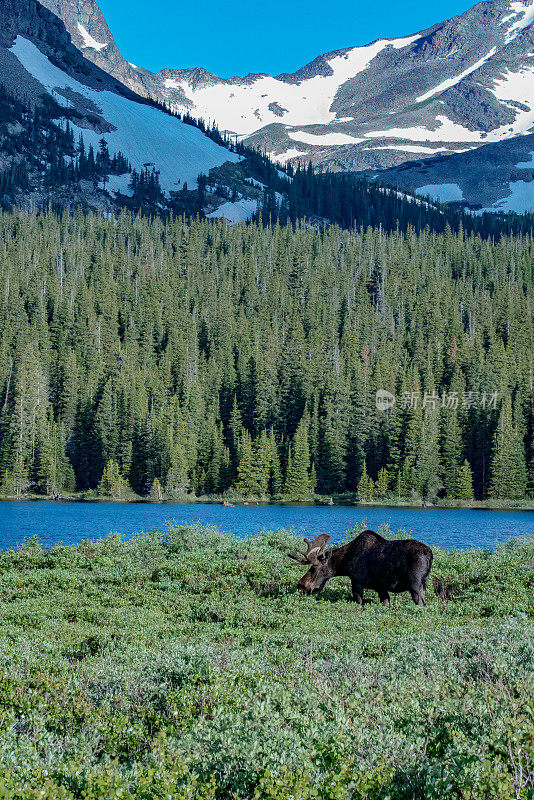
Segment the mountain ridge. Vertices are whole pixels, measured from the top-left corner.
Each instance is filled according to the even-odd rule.
[[[450,200],[442,186],[454,185],[453,199],[472,209],[501,210],[521,183],[522,210],[534,210],[534,188],[528,169],[517,175],[517,163],[528,162],[530,151],[516,141],[534,132],[534,0],[485,0],[459,15],[410,36],[376,40],[362,47],[347,47],[322,54],[294,72],[272,76],[262,73],[223,79],[200,67],[181,70],[166,68],[155,74],[124,59],[95,0],[5,0],[0,66],[7,75],[13,71],[16,35],[24,35],[24,20],[32,19],[30,34],[52,66],[35,65],[35,53],[31,58],[24,89],[38,93],[42,74],[59,68],[69,76],[51,78],[47,88],[61,105],[74,103],[90,128],[96,121],[87,122],[87,108],[98,108],[100,96],[88,91],[105,89],[141,103],[143,99],[180,116],[205,120],[209,129],[214,122],[225,137],[267,154],[271,160],[294,165],[311,163],[317,172],[360,172],[415,191],[427,190],[438,200]],[[131,131],[130,139],[144,136],[148,147],[129,158],[138,170],[145,162],[156,162],[170,146],[158,147],[152,156],[150,128]],[[196,184],[193,175],[180,174],[178,184],[167,168],[160,168],[166,192]],[[114,138],[114,124],[104,119],[98,131]],[[198,172],[221,166],[222,154],[215,162],[197,163]],[[499,154],[498,181],[491,172],[495,152]],[[463,173],[474,164],[479,181]],[[86,89],[71,85],[74,78],[81,80]],[[124,136],[117,145],[125,152]],[[52,29],[45,36],[39,25]],[[36,68],[41,78],[34,82]],[[520,162],[513,160],[520,150]]]
[[[57,14],[36,0],[4,0],[1,11],[0,42],[0,70],[3,93],[0,99],[0,183],[11,190],[9,198],[1,198],[4,205],[29,204],[39,209],[51,205],[74,209],[80,204],[112,214],[122,205],[137,210],[144,207],[148,188],[150,212],[197,213],[225,217],[231,221],[248,218],[261,204],[264,190],[253,182],[261,180],[273,191],[282,179],[263,158],[225,141],[215,129],[208,129],[191,118],[179,118],[153,100],[144,96],[93,61],[88,61]],[[74,25],[82,42],[96,52],[111,44],[112,38],[108,28],[89,31],[84,24],[96,6],[83,0],[70,4],[78,20]]]
[[[480,163],[487,162],[484,145],[510,141],[534,131],[534,0],[485,0],[462,13],[406,37],[379,38],[362,47],[345,47],[321,54],[294,72],[273,76],[263,73],[221,78],[200,67],[181,69],[166,68],[154,73],[123,60],[96,0],[39,0],[62,18],[74,42],[89,60],[116,77],[133,91],[161,102],[173,110],[216,123],[221,131],[265,153],[279,163],[311,163],[318,172],[352,171],[373,174],[388,171],[387,180],[399,173],[408,176],[402,165],[450,156],[451,172],[458,177],[465,160],[453,158],[480,149]],[[498,191],[485,198],[482,187],[468,189],[467,180],[461,193],[468,207],[496,207],[510,194],[514,146],[509,153],[505,147],[499,149],[508,168]],[[417,190],[416,169],[404,185]]]

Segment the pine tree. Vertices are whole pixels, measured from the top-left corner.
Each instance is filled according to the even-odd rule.
[[[269,477],[268,490],[272,496],[280,495],[283,489],[282,474],[278,449],[273,429],[270,431],[269,438],[268,458],[269,462]],[[314,481],[313,476],[311,478],[312,490],[316,484],[316,477]]]
[[[321,468],[318,475],[320,491],[329,494],[343,491],[346,483],[346,448],[348,424],[348,418],[347,409],[342,397],[326,399],[323,415],[320,423],[318,460]]]
[[[153,482],[150,490],[148,496],[151,500],[155,501],[159,501],[159,502],[163,500],[163,492],[161,484],[158,478],[156,477]]]
[[[461,468],[462,442],[462,435],[458,420],[458,415],[456,409],[444,409],[442,413],[443,426],[442,443],[443,481],[448,498],[456,496],[458,475]]]
[[[305,500],[310,498],[314,489],[312,482],[310,455],[308,437],[309,417],[306,411],[299,423],[289,450],[284,489],[284,493],[288,499],[297,500]]]
[[[374,485],[373,481],[368,474],[365,462],[364,463],[362,474],[357,489],[358,500],[361,502],[365,502],[369,501],[373,498],[374,490]]]
[[[184,494],[190,487],[190,468],[194,464],[188,458],[188,436],[186,419],[177,397],[173,396],[169,405],[167,423],[165,429],[167,440],[167,451],[168,459],[165,477],[165,489],[168,494],[175,495]]]
[[[116,499],[122,499],[131,491],[127,482],[121,474],[117,462],[110,460],[105,467],[97,489],[98,494]]]
[[[238,449],[238,460],[236,489],[244,495],[261,493],[262,489],[262,476],[258,466],[258,462],[255,454],[251,436],[248,431],[243,430],[240,439]]]
[[[225,483],[227,476],[229,461],[229,452],[224,443],[222,425],[218,425],[213,428],[209,450],[207,455],[206,476],[206,489],[207,493],[215,494],[221,492],[226,488]]]
[[[458,499],[469,500],[473,498],[473,478],[471,469],[467,458],[460,467],[457,474],[455,490],[454,496]]]
[[[417,456],[415,466],[415,476],[417,488],[424,499],[435,495],[440,483],[441,467],[439,453],[439,434],[438,411],[429,411],[423,415],[420,443],[420,450]]]
[[[524,498],[526,486],[526,469],[523,442],[513,422],[511,396],[507,395],[502,402],[499,419],[493,441],[493,453],[491,468],[490,496],[496,498]]]
[[[242,415],[238,406],[236,395],[234,393],[232,409],[229,417],[228,430],[228,443],[230,454],[231,464],[234,471],[234,475],[237,475],[238,455],[239,442],[243,431]]]
[[[39,492],[48,492],[55,480],[50,439],[50,407],[48,397],[48,383],[38,353],[31,343],[21,355],[20,361],[14,383],[13,403],[9,421],[9,432],[2,444],[4,451],[2,459],[7,467],[4,482],[9,493],[13,492],[18,496],[31,485]]]
[[[383,468],[379,471],[377,479],[374,485],[374,496],[378,498],[382,498],[386,496],[389,487],[390,477],[388,472],[386,468]]]

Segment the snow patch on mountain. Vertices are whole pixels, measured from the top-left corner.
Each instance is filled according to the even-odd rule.
[[[378,150],[395,150],[412,153],[435,154],[441,152],[451,152],[450,148],[432,148],[419,145],[379,145],[381,146],[363,148],[363,151]]]
[[[109,193],[118,192],[131,197],[133,193],[129,185],[131,178],[130,172],[122,175],[109,175],[105,188]]]
[[[459,185],[455,183],[444,183],[442,184],[431,184],[422,186],[415,189],[415,193],[422,196],[428,196],[440,202],[451,202],[463,200],[463,193]]]
[[[463,142],[478,142],[482,141],[482,134],[478,131],[472,131],[458,124],[453,122],[445,116],[439,114],[435,119],[439,124],[434,130],[422,126],[418,126],[407,128],[394,128],[387,130],[374,131],[364,134],[368,138],[394,138],[403,139],[408,141]]]
[[[486,212],[514,212],[520,214],[527,212],[534,212],[534,181],[527,182],[521,181],[510,182],[509,186],[510,190],[510,195],[506,198],[494,204],[493,206],[482,209],[475,213],[480,214]]]
[[[195,116],[207,119],[215,118],[220,129],[241,135],[249,135],[268,124],[280,123],[280,114],[271,109],[280,107],[284,109],[283,123],[290,126],[297,126],[313,124],[328,124],[336,119],[336,115],[330,109],[339,87],[367,68],[373,59],[387,47],[398,49],[408,46],[421,37],[417,35],[400,39],[383,39],[366,46],[353,48],[326,61],[332,72],[331,76],[320,75],[295,83],[269,76],[260,76],[251,82],[238,85],[232,83],[218,82],[212,85],[193,85],[186,79],[167,78],[164,83],[165,88],[181,89],[188,101],[192,103],[195,110]],[[187,106],[178,104],[178,108],[186,110]]]
[[[77,27],[80,34],[84,42],[82,48],[91,48],[99,51],[108,46],[108,43],[101,43],[95,40],[87,30],[79,23],[77,23]]]
[[[79,82],[58,68],[31,42],[23,37],[18,36],[11,50],[25,69],[39,81],[58,103],[65,106],[71,104],[58,90],[67,88],[85,97],[97,106],[105,119],[114,129],[104,134],[111,153],[121,151],[131,163],[134,169],[139,170],[146,164],[153,164],[160,172],[160,180],[163,191],[179,190],[186,181],[189,188],[195,188],[198,175],[229,161],[234,163],[241,160],[239,156],[214,143],[199,130],[151,106],[136,102],[109,91],[97,91]],[[86,146],[92,145],[97,150],[102,134],[86,128],[81,128],[71,123],[77,134],[81,132]]]
[[[510,7],[513,12],[503,19],[503,23],[517,16],[517,18],[507,31],[506,40],[508,42],[512,41],[522,30],[530,25],[534,20],[534,2],[527,3],[519,0],[516,2],[511,2]]]
[[[516,72],[510,70],[506,71],[503,78],[494,82],[493,93],[498,100],[513,107],[516,112],[516,117],[512,125],[504,126],[504,130],[509,137],[511,132],[516,135],[527,132],[534,124],[534,111],[533,107],[534,93],[534,67],[529,67]],[[516,105],[517,101],[527,106],[528,110],[518,109]],[[496,132],[492,132],[493,137]]]
[[[291,148],[281,153],[270,152],[266,154],[270,160],[276,163],[284,164],[288,161],[292,159],[300,158],[309,157],[308,151],[300,151],[295,148]],[[285,177],[289,177],[283,173]]]
[[[214,211],[206,215],[209,218],[225,218],[229,223],[234,224],[238,222],[246,221],[251,215],[257,211],[258,205],[257,201],[251,199],[243,198],[235,202],[225,202]]]
[[[294,140],[305,144],[316,145],[335,145],[356,144],[364,141],[364,139],[351,136],[340,132],[334,133],[318,134],[314,134],[298,130],[296,131],[288,131],[289,137]]]
[[[428,203],[405,192],[402,192],[398,190],[387,187],[379,187],[379,192],[392,196],[393,196],[411,203],[428,208],[435,208],[435,206]]]
[[[416,97],[416,102],[420,103],[425,101],[453,86],[460,82],[464,78],[476,70],[489,60],[496,53],[496,47],[493,47],[488,54],[480,59],[457,76],[446,80],[434,88],[417,98]]]

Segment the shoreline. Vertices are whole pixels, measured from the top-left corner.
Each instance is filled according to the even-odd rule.
[[[321,496],[308,500],[273,499],[262,497],[188,496],[158,500],[144,497],[134,496],[122,498],[99,496],[84,497],[82,493],[73,493],[68,495],[56,497],[33,494],[28,494],[21,497],[0,495],[0,502],[9,502],[22,503],[26,502],[73,503],[97,503],[171,505],[221,505],[225,500],[231,502],[233,506],[258,506],[339,507],[374,508],[396,508],[432,510],[534,511],[534,499],[529,498],[522,500],[493,499],[464,501],[421,502],[389,499],[363,502],[347,497],[334,495],[330,503],[330,498]]]

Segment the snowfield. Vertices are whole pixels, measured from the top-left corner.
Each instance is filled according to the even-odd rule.
[[[234,224],[238,222],[246,221],[253,213],[257,211],[258,206],[257,201],[245,198],[234,202],[225,202],[214,211],[206,215],[209,218],[225,218],[230,224]]]
[[[476,212],[478,214],[485,212],[515,212],[519,214],[527,212],[534,212],[534,181],[528,182],[520,180],[509,184],[511,194],[506,198],[497,202],[492,206]]]
[[[503,21],[503,23],[511,19],[516,18],[512,25],[508,27],[506,41],[510,43],[520,32],[534,21],[534,4],[533,0],[529,3],[519,1],[511,2],[510,7],[513,11]]]
[[[106,47],[109,43],[100,43],[94,39],[88,31],[79,23],[77,23],[77,27],[80,34],[84,42],[83,48],[91,48],[99,51]]]
[[[420,39],[419,34],[411,37],[396,39],[382,39],[366,46],[353,48],[341,55],[333,57],[327,61],[334,74],[327,76],[317,76],[294,84],[269,76],[261,76],[249,84],[236,85],[222,82],[211,86],[193,86],[186,80],[166,79],[164,83],[166,88],[182,89],[187,99],[194,103],[194,115],[206,119],[216,119],[219,129],[242,135],[249,135],[268,124],[284,122],[288,126],[297,126],[313,124],[328,124],[336,119],[335,113],[330,110],[334,98],[341,85],[367,68],[372,60],[387,47],[401,49]],[[281,117],[268,107],[274,103],[286,110]]]
[[[505,130],[509,137],[511,132],[515,135],[528,132],[534,124],[534,67],[523,69],[518,72],[507,70],[502,79],[495,82],[492,91],[496,98],[505,104],[518,101],[527,106],[529,110],[525,111],[515,108],[516,116],[512,126],[508,125],[498,130]]]
[[[274,152],[270,152],[266,154],[270,160],[276,163],[285,164],[288,160],[296,158],[300,158],[304,159],[309,160],[308,151],[301,151],[294,148],[290,148],[282,153],[278,154]],[[284,172],[284,177],[288,177]]]
[[[208,173],[211,168],[219,166],[226,162],[236,162],[241,160],[239,156],[216,144],[199,130],[150,106],[131,100],[109,91],[97,91],[79,82],[52,64],[48,59],[34,44],[23,37],[18,36],[11,50],[25,69],[41,83],[60,105],[72,105],[57,91],[67,88],[82,95],[97,106],[105,119],[114,129],[103,134],[73,125],[75,138],[81,133],[86,147],[92,145],[97,150],[100,139],[104,136],[112,154],[121,151],[131,163],[134,169],[139,170],[146,164],[153,164],[160,172],[160,180],[163,191],[179,190],[186,181],[189,188],[195,188],[198,173]]]
[[[373,131],[366,134],[369,139],[376,138],[393,138],[402,139],[414,142],[483,142],[482,136],[479,131],[472,131],[463,126],[453,122],[443,115],[437,115],[436,120],[439,124],[434,130],[425,127],[419,126],[407,128],[395,128],[387,130]]]
[[[415,193],[422,196],[428,196],[440,202],[448,202],[461,201],[463,198],[463,193],[459,185],[455,183],[451,183],[447,184],[435,184],[422,186],[415,189]]]
[[[289,138],[301,143],[320,146],[329,145],[340,145],[361,143],[365,139],[355,137],[339,132],[335,133],[315,134],[297,130],[298,131],[288,131]]]
[[[473,72],[489,60],[496,53],[496,46],[489,53],[474,64],[455,77],[446,80],[434,88],[417,98],[416,102],[420,103],[425,101],[453,86],[460,82],[464,78]]]
[[[441,152],[451,152],[450,148],[432,148],[421,145],[393,145],[390,144],[386,145],[382,145],[374,147],[369,147],[363,148],[364,151],[373,150],[395,150],[412,153],[435,154]]]

